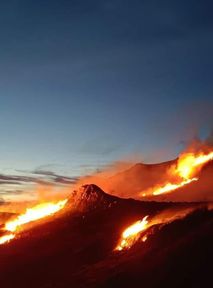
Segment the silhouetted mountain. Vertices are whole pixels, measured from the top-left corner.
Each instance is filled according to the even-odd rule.
[[[212,250],[213,233],[212,229],[213,219],[213,213],[205,208],[200,209],[201,204],[187,203],[173,203],[143,202],[131,199],[123,199],[109,195],[94,185],[85,185],[70,196],[69,202],[63,213],[48,218],[39,224],[19,233],[16,239],[5,245],[0,245],[0,258],[1,286],[5,288],[19,287],[26,288],[33,288],[106,287],[137,287],[144,286],[148,288],[173,287],[208,287],[204,285],[210,280],[212,273],[209,268],[212,261]],[[153,217],[158,213],[184,211],[189,208],[199,209],[182,220],[177,220],[167,225],[157,225],[151,228],[149,237],[147,241],[138,243],[128,251],[118,252],[114,251],[123,230],[135,221],[141,219],[147,214]]]

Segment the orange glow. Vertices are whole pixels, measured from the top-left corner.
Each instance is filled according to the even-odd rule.
[[[200,154],[189,153],[185,153],[178,158],[178,163],[169,170],[169,177],[172,178],[176,178],[176,181],[170,181],[172,182],[169,181],[165,184],[161,186],[157,186],[146,191],[141,193],[143,197],[151,195],[155,196],[157,195],[169,193],[194,181],[196,181],[200,178],[196,177],[195,177],[203,166],[206,163],[212,160],[213,160],[213,152],[208,153],[210,154],[198,153]]]
[[[146,219],[150,216],[146,215],[143,219],[136,222],[126,228],[123,232],[120,239],[118,244],[114,250],[115,251],[120,251],[129,249],[138,241],[142,242],[146,242],[149,236],[153,234],[153,231],[147,231],[147,229],[155,226],[156,225],[161,225],[161,227],[170,223],[171,223],[176,220],[184,218],[198,208],[193,207],[189,208],[181,208],[178,210],[174,209],[176,210],[171,209],[165,210],[159,213],[150,219],[148,220]]]
[[[0,245],[3,244],[7,243],[11,240],[15,238],[15,235],[13,234],[10,234],[0,237]]]
[[[122,236],[120,242],[115,249],[116,250],[121,251],[121,250],[130,248],[132,246],[132,244],[133,246],[140,236],[141,232],[142,232],[148,228],[148,219],[147,221],[148,215],[143,218],[143,219],[136,222],[130,226],[126,228],[122,234]],[[145,242],[147,238],[145,237],[143,237],[142,241]]]
[[[15,232],[12,234],[13,233],[0,237],[0,244],[2,244],[6,243],[15,238],[17,231],[18,233],[18,228],[22,227],[22,225],[35,221],[54,214],[60,210],[64,207],[68,200],[66,198],[65,200],[61,200],[55,203],[53,202],[42,203],[31,208],[26,209],[26,212],[20,215],[15,219],[11,221],[6,222],[5,225],[4,230],[10,232]]]
[[[67,201],[67,199],[63,200],[62,200],[56,203],[48,202],[49,203],[44,203],[37,205],[32,208],[28,208],[24,214],[20,215],[14,220],[10,221],[5,224],[5,230],[13,232],[17,230],[17,228],[25,224],[33,221],[38,220],[47,216],[51,215],[55,213],[63,208]]]
[[[153,191],[153,195],[158,195],[170,192],[171,191],[173,191],[194,181],[196,181],[199,179],[197,178],[194,178],[190,179],[184,180],[179,184],[177,184],[167,183],[165,186],[161,187],[160,188]]]
[[[202,168],[203,164],[207,163],[208,161],[213,160],[213,152],[210,153],[206,155],[205,155],[202,153],[198,155],[194,155],[193,153],[189,153],[183,154],[180,158],[178,162],[177,169],[177,171],[181,178],[188,179],[198,172],[197,170],[201,170],[199,169]]]

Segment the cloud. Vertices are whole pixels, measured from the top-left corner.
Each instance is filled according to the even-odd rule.
[[[31,183],[42,184],[46,184],[46,185],[50,184],[49,182],[42,179],[41,179],[34,177],[26,176],[14,175],[10,175],[0,174],[0,184],[11,184],[22,185],[24,183]]]
[[[32,177],[22,176],[14,175],[10,175],[0,174],[0,180],[2,183],[3,184],[20,184],[21,186],[22,182],[33,182],[37,179],[33,179]]]
[[[0,194],[2,195],[6,195],[10,194],[11,196],[11,194],[15,195],[19,195],[27,192],[21,189],[15,189],[13,190],[9,190],[1,191]]]
[[[0,185],[6,185],[4,184],[9,185],[21,185],[21,183],[16,181],[4,181],[0,180]]]
[[[63,195],[71,185],[74,185],[79,179],[79,177],[70,177],[58,174],[52,171],[51,171],[38,168],[33,171],[17,171],[19,174],[22,173],[22,175],[16,175],[0,174],[0,194],[4,198],[8,200],[15,199],[16,197],[24,199],[25,198],[30,198],[35,196],[44,199],[52,199]]]
[[[10,175],[0,174],[0,185],[23,185],[27,183],[29,183],[43,185],[47,186],[55,184],[61,184],[66,185],[73,184],[77,182],[79,178],[77,177],[69,177],[61,175],[55,174],[55,173],[51,171],[36,170],[30,173],[33,174],[38,175],[37,177],[14,175]]]
[[[79,179],[80,178],[76,176],[72,177],[69,177],[57,174],[51,171],[37,169],[31,173],[37,175],[47,176],[51,182],[55,183],[66,184],[75,184]]]

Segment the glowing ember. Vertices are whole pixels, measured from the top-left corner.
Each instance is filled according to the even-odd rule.
[[[0,237],[0,245],[3,244],[7,243],[11,240],[15,238],[15,235],[13,234],[10,234]]]
[[[142,241],[145,242],[148,238],[148,236],[146,234],[144,237],[143,235]]]
[[[43,203],[35,206],[35,207],[27,209],[25,213],[21,215],[20,215],[14,220],[6,223],[5,226],[5,230],[10,231],[12,232],[17,230],[17,228],[25,224],[33,221],[38,220],[45,217],[53,214],[62,209],[65,205],[67,201],[67,199],[54,203],[50,202],[46,203]]]
[[[148,228],[147,223],[148,225],[148,219],[147,221],[148,215],[143,218],[143,219],[136,222],[132,225],[125,229],[122,235],[120,242],[116,248],[114,249],[120,251],[122,251],[121,250],[130,248],[131,246],[135,244],[135,243],[138,239],[140,237],[140,233]],[[142,241],[144,242],[146,241],[146,237],[143,237]]]
[[[169,193],[173,191],[194,181],[198,181],[198,177],[194,177],[200,170],[204,164],[212,160],[213,160],[213,152],[208,153],[210,154],[199,153],[201,154],[196,155],[192,153],[186,153],[181,156],[180,157],[178,161],[177,166],[171,168],[169,172],[169,177],[176,178],[176,183],[169,182],[159,187],[159,186],[153,188],[141,193],[143,197],[150,195],[154,195],[154,196],[162,194]]]

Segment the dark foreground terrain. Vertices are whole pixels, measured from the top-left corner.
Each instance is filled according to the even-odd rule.
[[[142,202],[130,199],[122,199],[106,194],[94,185],[89,185],[82,188],[71,197],[63,214],[52,217],[35,227],[31,227],[19,234],[19,238],[5,245],[0,246],[0,287],[23,287],[42,288],[97,287],[212,287],[213,235],[213,211],[207,208],[207,204]],[[115,252],[114,249],[123,230],[129,225],[148,214],[152,217],[166,210],[177,212],[189,208],[193,206],[195,210],[182,219],[178,219],[166,225],[156,225],[151,228],[149,239],[144,243],[140,242],[127,251]]]

